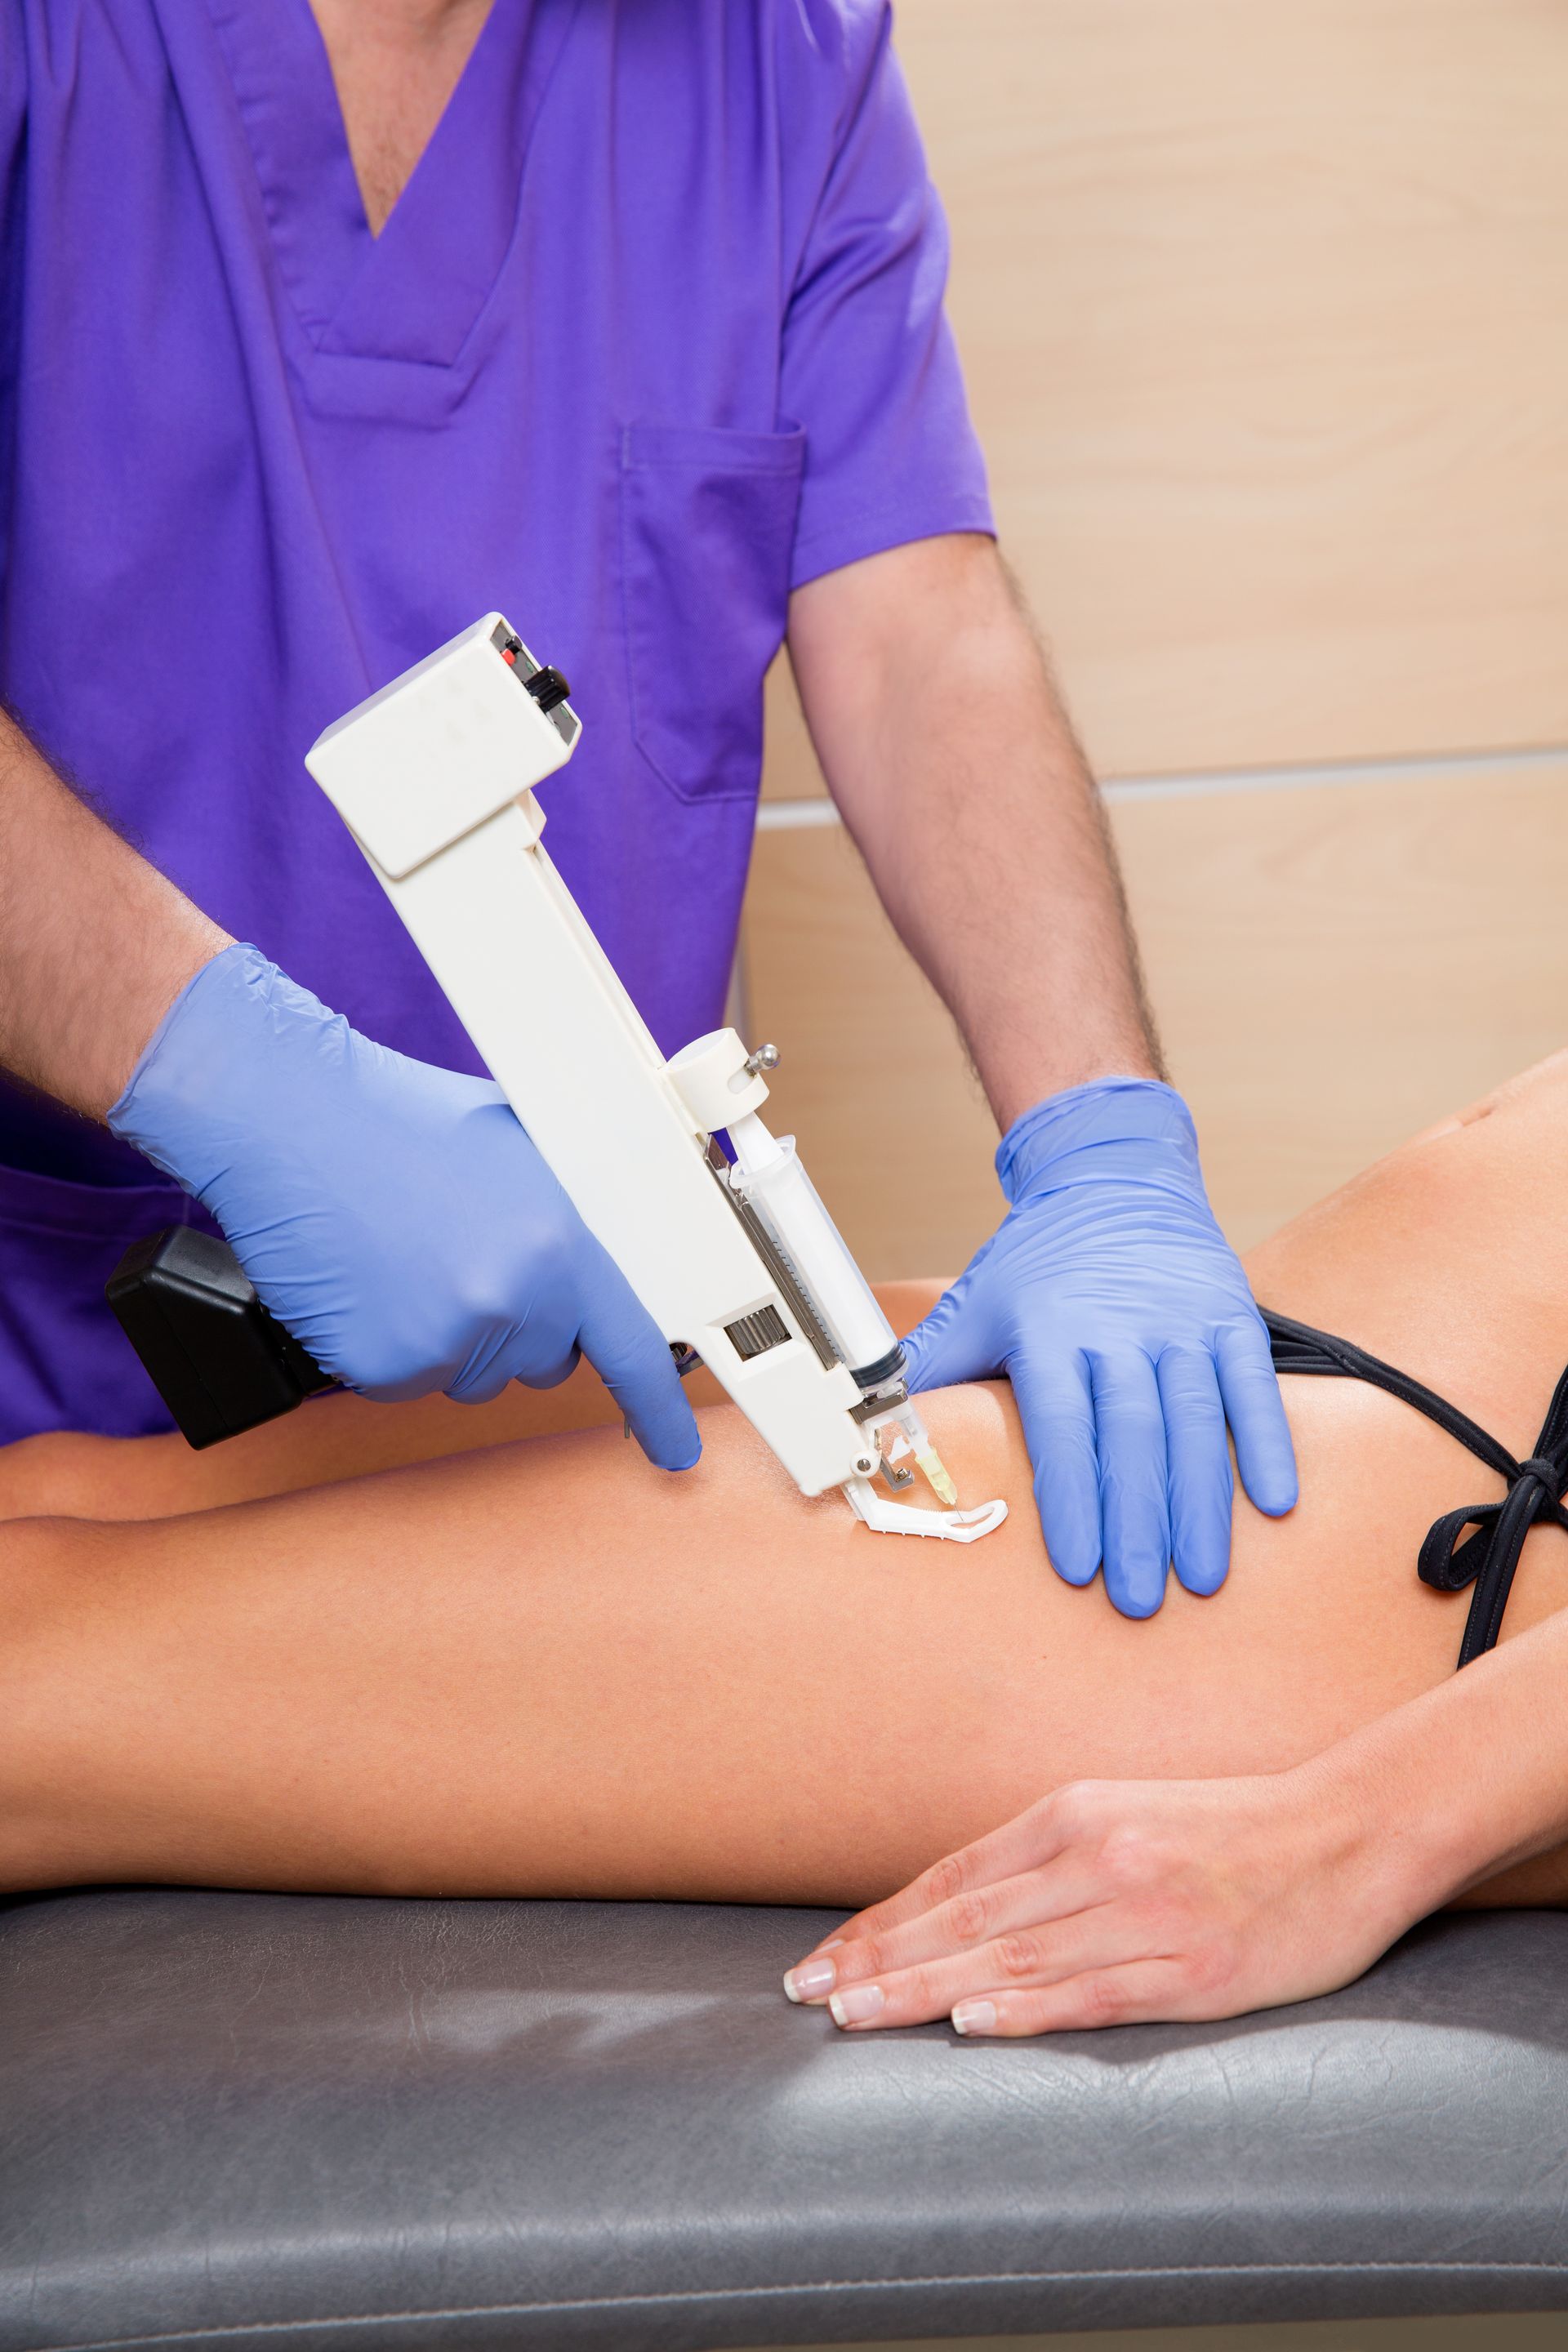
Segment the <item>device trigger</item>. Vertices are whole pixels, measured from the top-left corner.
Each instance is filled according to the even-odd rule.
[[[932,1511],[889,1501],[879,1495],[868,1478],[854,1475],[841,1488],[855,1513],[872,1531],[948,1539],[965,1543],[975,1541],[1000,1526],[1008,1515],[1008,1505],[1001,1498],[970,1509]]]

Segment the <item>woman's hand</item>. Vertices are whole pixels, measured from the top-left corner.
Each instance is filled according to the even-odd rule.
[[[851,2030],[916,2025],[949,2015],[959,2033],[1016,2036],[1138,2021],[1215,2019],[1326,1993],[1354,1979],[1446,1894],[1387,1805],[1388,1787],[1337,1768],[1330,1756],[1281,1774],[1213,1780],[1074,1783],[1054,1793],[996,1832],[934,1865],[899,1895],[859,1914],[784,1977],[791,2000],[828,2004],[837,2023]]]

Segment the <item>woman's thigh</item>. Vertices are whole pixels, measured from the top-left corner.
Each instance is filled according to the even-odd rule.
[[[104,1520],[163,1517],[321,1486],[417,1462],[434,1460],[526,1439],[620,1425],[619,1409],[585,1361],[560,1387],[543,1391],[513,1384],[487,1405],[460,1404],[437,1395],[398,1405],[374,1404],[344,1393],[323,1394],[288,1416],[197,1454],[176,1433],[131,1440],[56,1433],[0,1448],[0,1521],[31,1516],[60,1515]],[[898,1331],[906,1331],[931,1307],[942,1286],[930,1281],[879,1284],[877,1294]],[[688,1381],[688,1393],[697,1407],[720,1402],[722,1392],[710,1374],[700,1368]]]
[[[870,1536],[835,1496],[805,1504],[731,1408],[705,1414],[703,1465],[679,1480],[652,1470],[606,1431],[519,1445],[173,1522],[58,1529],[35,1633],[11,1654],[6,1741],[60,1799],[49,1874],[393,1890],[864,1902],[1065,1780],[1087,1776],[1219,1774],[1284,1768],[1450,1672],[1463,1609],[1415,1581],[1414,1550],[1427,1518],[1454,1494],[1451,1443],[1373,1391],[1295,1382],[1304,1502],[1287,1524],[1239,1511],[1231,1580],[1208,1601],[1173,1591],[1157,1619],[1134,1624],[1051,1575],[1031,1507],[1028,1463],[1005,1386],[949,1391],[930,1401],[934,1434],[968,1497],[1005,1492],[1015,1507],[1004,1528],[973,1548]]]
[[[1239,1500],[1230,1580],[1208,1601],[1173,1591],[1156,1620],[1134,1624],[1051,1575],[1032,1511],[1029,1467],[1004,1386],[933,1398],[932,1425],[969,1500],[1000,1491],[1014,1506],[1007,1526],[973,1549],[869,1537],[834,1497],[806,1505],[731,1410],[708,1413],[700,1469],[668,1479],[606,1430],[553,1438],[142,1528],[83,1528],[54,1559],[44,1648],[24,1644],[14,1718],[79,1799],[58,1840],[66,1874],[140,1874],[267,1884],[863,1902],[1064,1780],[1091,1776],[1230,1773],[1285,1767],[1451,1672],[1466,1603],[1415,1580],[1418,1541],[1438,1511],[1496,1495],[1497,1480],[1417,1414],[1355,1383],[1288,1381],[1303,1499],[1287,1522],[1264,1522]],[[1525,1452],[1561,1364],[1568,1259],[1553,1207],[1568,1172],[1568,1086],[1552,1071],[1484,1118],[1405,1150],[1256,1255],[1253,1278],[1269,1304],[1345,1332],[1428,1379]],[[1568,1538],[1532,1534],[1505,1638],[1568,1596]]]

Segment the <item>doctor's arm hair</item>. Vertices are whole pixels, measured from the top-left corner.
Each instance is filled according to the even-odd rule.
[[[808,723],[830,788],[895,928],[953,1013],[1002,1129],[1049,1093],[1106,1075],[1165,1076],[1102,804],[1016,582],[990,539],[957,533],[892,549],[807,583],[792,597],[788,644]]]
[[[15,717],[0,709],[0,1067],[89,1117],[100,1120],[122,1090],[146,1042],[178,991],[229,939],[62,780]]]

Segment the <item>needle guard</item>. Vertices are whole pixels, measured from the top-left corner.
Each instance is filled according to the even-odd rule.
[[[967,1510],[931,1511],[886,1500],[868,1479],[857,1476],[847,1482],[842,1489],[857,1517],[874,1531],[940,1538],[967,1543],[975,1541],[998,1528],[1008,1516],[1008,1505],[1001,1498]]]

